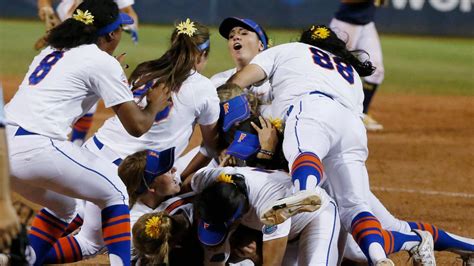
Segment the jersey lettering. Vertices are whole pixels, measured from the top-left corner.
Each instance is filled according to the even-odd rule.
[[[63,57],[64,51],[54,51],[46,56],[40,63],[29,77],[29,85],[36,85],[43,80],[50,71],[55,64]]]
[[[314,47],[310,47],[310,52],[311,50],[313,60],[315,64],[326,69],[333,70],[335,64],[337,72],[349,83],[354,85],[354,71],[353,67],[349,64],[345,63],[340,57],[332,57],[328,54],[321,50]]]

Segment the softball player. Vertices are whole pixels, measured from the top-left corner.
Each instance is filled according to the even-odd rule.
[[[192,177],[191,184],[193,191],[200,193],[195,202],[196,217],[198,215],[198,236],[202,244],[206,246],[205,260],[224,265],[229,255],[230,247],[228,241],[228,236],[239,223],[255,230],[263,230],[263,265],[278,265],[282,262],[285,252],[287,241],[298,238],[299,243],[298,264],[303,265],[336,265],[338,260],[338,252],[337,239],[340,227],[337,208],[335,202],[321,189],[317,187],[317,193],[322,200],[322,207],[316,212],[304,213],[293,217],[278,225],[270,226],[264,225],[259,218],[265,209],[266,203],[290,195],[292,190],[292,186],[287,173],[276,171],[268,171],[255,168],[241,167],[227,167],[223,168],[206,168],[199,171]]]
[[[330,26],[338,35],[342,39],[346,41],[349,50],[363,50],[367,52],[372,63],[376,68],[372,75],[364,77],[363,82],[364,100],[363,104],[364,124],[367,130],[375,131],[383,129],[383,126],[370,116],[368,114],[369,108],[376,91],[384,79],[384,69],[381,45],[380,40],[374,22],[374,18],[376,7],[384,4],[385,0],[342,0],[338,10],[331,22]]]
[[[48,31],[63,21],[71,17],[75,9],[83,0],[62,0],[57,7],[55,13],[52,7],[53,0],[38,0],[38,15],[40,19],[46,23],[46,30]],[[70,135],[70,140],[75,144],[79,146],[83,144],[88,132],[92,125],[94,115],[97,109],[97,103],[91,107],[91,108],[84,116],[77,120]],[[121,12],[128,14],[134,21],[134,23],[130,25],[124,25],[124,30],[130,33],[134,42],[138,43],[138,17],[133,8],[134,0],[113,0],[118,6]],[[35,49],[39,50],[48,44],[45,41],[46,36],[42,36],[35,44]]]
[[[10,158],[13,186],[15,190],[26,198],[45,207],[33,221],[28,237],[36,257],[35,265],[41,264],[49,250],[75,216],[76,204],[74,198],[91,201],[101,209],[102,225],[104,240],[108,248],[111,265],[128,265],[130,261],[130,234],[128,200],[126,189],[118,176],[114,165],[86,150],[73,145],[67,139],[71,124],[102,97],[106,107],[112,107],[128,132],[138,137],[150,128],[157,113],[164,107],[169,94],[159,89],[152,90],[147,96],[148,105],[143,110],[135,103],[123,71],[117,60],[111,56],[120,41],[122,31],[120,25],[134,23],[128,15],[119,12],[117,5],[112,1],[101,1],[85,0],[76,10],[72,18],[68,19],[53,29],[48,36],[49,47],[45,48],[33,61],[18,91],[5,109],[6,116],[9,122],[7,129],[8,144],[11,149]]]
[[[371,75],[374,69],[370,62],[361,62],[347,50],[344,42],[337,37],[333,31],[324,26],[310,26],[302,35],[299,43],[284,44],[262,52],[253,59],[250,64],[234,75],[229,82],[238,84],[243,88],[269,79],[272,86],[273,101],[271,106],[273,115],[286,120],[283,144],[284,154],[289,163],[293,183],[299,192],[268,207],[268,211],[261,218],[267,224],[277,224],[283,222],[295,212],[298,212],[298,203],[312,195],[311,190],[323,181],[323,162],[325,172],[330,176],[336,201],[339,206],[342,223],[345,229],[353,234],[367,257],[376,265],[394,265],[387,257],[384,242],[389,237],[387,232],[382,229],[380,223],[370,210],[366,196],[369,190],[368,176],[365,163],[368,154],[366,132],[361,120],[363,95],[360,76]],[[420,241],[421,237],[413,236],[413,241]],[[360,233],[367,230],[367,234]]]
[[[216,89],[208,79],[199,73],[204,69],[210,49],[209,29],[203,25],[189,20],[179,23],[173,32],[171,40],[171,47],[158,59],[142,63],[135,70],[131,76],[132,83],[136,88],[133,92],[136,102],[142,107],[146,106],[146,92],[157,79],[168,87],[172,89],[170,104],[155,116],[154,121],[150,129],[140,137],[135,137],[127,133],[121,120],[116,116],[108,119],[95,135],[86,142],[83,147],[100,157],[117,165],[127,156],[136,152],[148,149],[160,151],[175,147],[174,153],[175,157],[179,157],[187,146],[196,124],[199,124],[205,144],[213,150],[217,136],[217,122],[220,110]],[[99,210],[95,204],[87,203],[85,212],[84,223],[80,233],[74,237],[77,241],[83,256],[95,255],[103,246],[100,235]],[[74,262],[78,258],[68,257],[65,262]],[[180,175],[176,175],[178,182]]]
[[[223,85],[230,77],[245,66],[259,53],[269,47],[269,40],[266,33],[262,27],[254,21],[248,18],[229,17],[223,20],[219,27],[219,31],[222,37],[226,38],[228,40],[227,45],[229,52],[236,67],[216,74],[211,77],[211,80],[216,87]],[[268,108],[271,101],[271,88],[269,82],[266,82],[259,86],[252,86],[249,90],[257,96],[260,102],[259,112],[267,117],[271,115]]]

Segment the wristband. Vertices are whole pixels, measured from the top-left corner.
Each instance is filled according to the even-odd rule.
[[[259,153],[261,153],[268,156],[273,157],[274,153],[274,152],[262,149],[261,150],[260,148]]]

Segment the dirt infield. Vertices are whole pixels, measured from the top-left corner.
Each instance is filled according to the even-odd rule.
[[[474,239],[474,97],[452,96],[429,96],[386,94],[382,92],[374,100],[373,115],[386,127],[383,132],[369,134],[369,154],[368,166],[371,183],[374,192],[395,216],[411,221],[422,221],[432,223],[445,230]],[[438,265],[461,265],[461,261],[448,252],[439,252],[437,255]],[[94,118],[93,131],[95,131],[112,112],[101,105]],[[15,79],[4,80],[6,102],[10,99],[19,80]],[[396,265],[410,265],[407,254],[393,255]],[[106,257],[90,261],[91,264],[106,263]],[[192,142],[195,146],[198,142],[199,136],[194,136]]]

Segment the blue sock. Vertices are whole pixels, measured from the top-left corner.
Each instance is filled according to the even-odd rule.
[[[418,229],[430,232],[432,234],[434,242],[434,246],[435,250],[440,251],[448,249],[458,249],[466,251],[474,251],[474,239],[470,239],[458,236],[454,234],[448,233],[442,230],[431,224],[425,223],[412,222],[408,222],[409,226],[413,229]]]
[[[316,179],[314,186],[318,185],[320,183],[323,176],[323,166],[319,158],[316,154],[309,152],[300,153],[293,163],[291,171],[292,180],[298,190],[304,190],[308,189],[307,187],[308,176],[313,175]],[[309,189],[315,188],[314,187],[310,187]]]
[[[112,260],[111,254],[119,257],[122,261],[123,265],[130,265],[131,257],[130,251],[131,247],[130,220],[130,213],[127,205],[121,204],[107,207],[102,210],[102,229],[104,241],[109,251],[109,258]]]
[[[49,252],[44,261],[45,264],[49,264],[68,263],[76,262],[82,260],[82,253],[81,248],[79,244],[73,236],[69,236],[60,238]]]
[[[45,258],[50,250],[56,242],[63,234],[68,224],[61,220],[45,209],[41,209],[38,213],[32,222],[31,228],[28,233],[28,237],[29,243],[35,252],[36,258],[34,265],[42,265]]]

